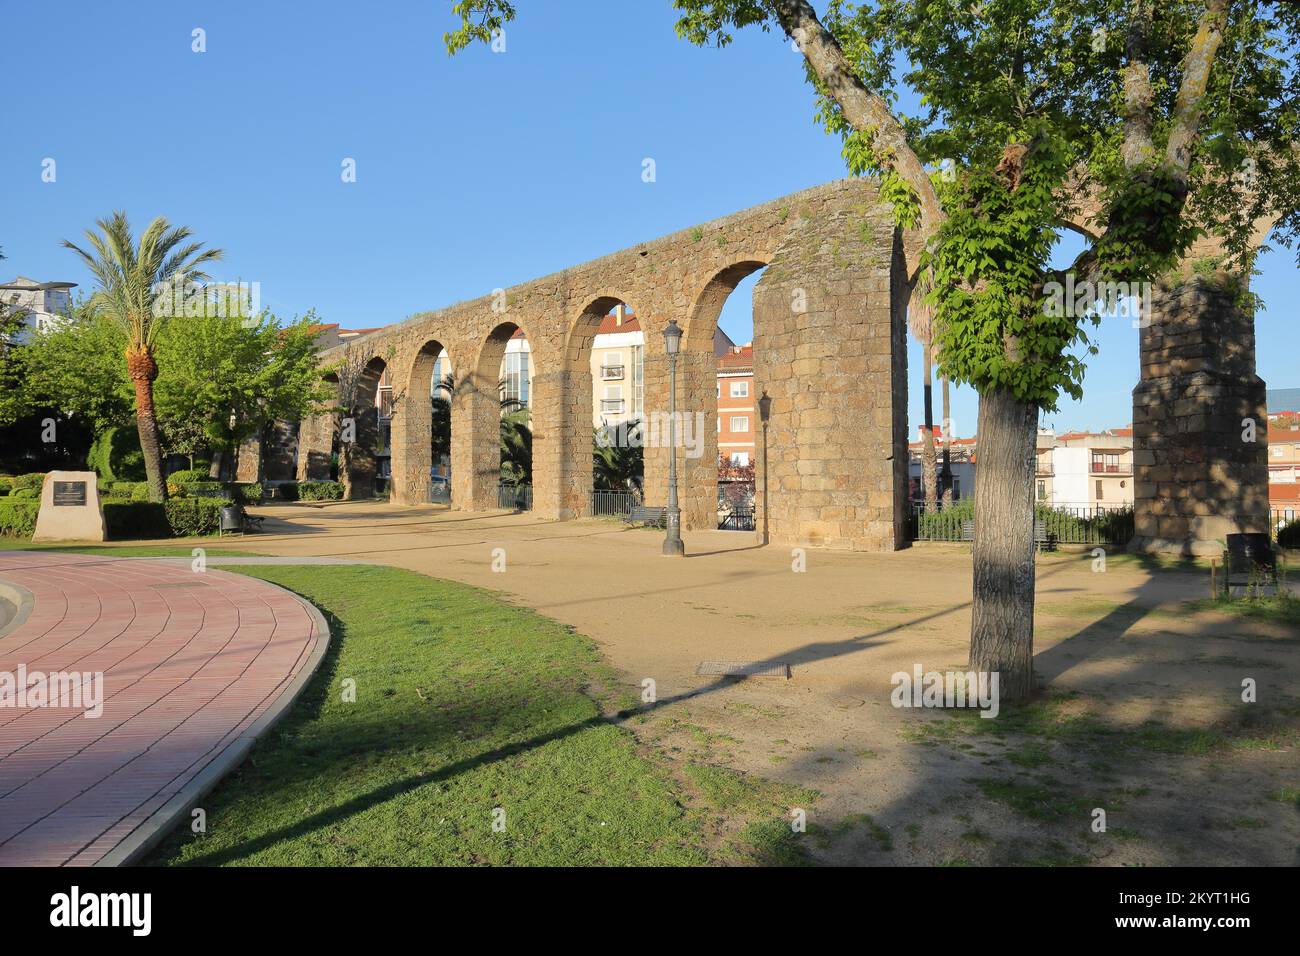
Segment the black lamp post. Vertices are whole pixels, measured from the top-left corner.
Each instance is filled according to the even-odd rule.
[[[771,397],[764,390],[758,401],[758,406],[763,432],[763,516],[762,545],[769,544],[768,529],[768,430],[771,408]]]
[[[670,425],[669,444],[670,458],[668,499],[666,517],[666,536],[661,553],[667,556],[684,556],[684,544],[680,536],[680,512],[677,488],[676,453],[676,362],[683,333],[674,319],[670,319],[663,333],[665,348],[669,360],[670,380]]]

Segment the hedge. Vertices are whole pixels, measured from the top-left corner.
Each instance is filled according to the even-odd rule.
[[[259,482],[234,482],[229,485],[232,494],[232,498],[246,502],[260,502],[263,496],[263,485]]]
[[[169,478],[167,483],[168,495],[176,497],[225,497],[225,488],[221,482],[209,481],[174,482]]]
[[[1296,519],[1281,528],[1278,533],[1277,538],[1278,544],[1283,547],[1300,549],[1300,519]]]
[[[9,482],[10,488],[8,494],[15,497],[32,497],[28,495],[19,495],[19,491],[32,490],[36,492],[35,497],[39,497],[44,483],[45,473],[26,473],[12,478]]]
[[[0,535],[29,538],[34,534],[39,506],[38,501],[11,498],[0,498]]]
[[[173,483],[182,484],[197,482],[206,482],[216,480],[211,478],[208,469],[184,469],[173,472],[166,476],[166,480],[169,485]]]
[[[107,536],[111,539],[140,539],[210,535],[218,532],[220,524],[220,509],[229,502],[218,498],[173,498],[161,503],[130,501],[108,501],[103,504]]]
[[[285,481],[274,487],[275,495],[278,499],[286,501],[295,501],[299,499],[299,491],[298,482],[294,481]]]
[[[136,481],[145,479],[145,464],[139,441],[138,428],[134,424],[127,426],[110,428],[97,435],[87,454],[88,467],[96,471],[101,478],[110,481],[121,480]]]
[[[13,479],[9,477],[0,477],[0,496],[7,495],[12,488],[12,483]]]
[[[341,500],[343,496],[343,484],[336,481],[304,481],[297,483],[297,491],[300,499],[306,501]]]

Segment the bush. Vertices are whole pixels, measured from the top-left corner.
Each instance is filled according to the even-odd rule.
[[[298,482],[294,481],[282,482],[275,487],[274,491],[277,498],[286,501],[295,501],[299,499],[299,489]]]
[[[0,478],[0,496],[8,495],[8,494],[12,489],[12,483],[13,479],[8,477]]]
[[[308,501],[342,500],[343,495],[343,484],[336,481],[305,481],[297,483],[298,496],[301,500]]]
[[[130,496],[131,501],[145,502],[149,500],[148,487],[148,481],[141,481],[133,484]]]
[[[8,494],[15,497],[39,497],[44,483],[45,473],[27,473],[13,478],[10,482],[10,489]],[[19,494],[20,491],[34,490],[36,495]]]
[[[18,537],[30,539],[34,533],[40,502],[10,498],[0,498],[0,535]]]
[[[108,538],[119,540],[194,536],[215,534],[219,530],[220,510],[228,502],[219,498],[177,498],[161,503],[134,501],[112,501],[103,503]]]
[[[166,477],[167,484],[185,484],[197,482],[206,482],[213,481],[207,469],[196,469],[184,469],[173,472]]]
[[[198,481],[174,482],[169,478],[167,482],[168,495],[176,497],[203,497],[224,496],[225,488],[221,482],[213,481]]]
[[[1300,519],[1297,519],[1287,524],[1280,529],[1277,536],[1278,544],[1282,547],[1300,549]]]
[[[136,425],[109,428],[96,437],[87,454],[88,467],[96,471],[101,478],[111,481],[117,480],[136,481],[145,479],[145,466]]]
[[[259,482],[237,482],[230,485],[231,496],[234,500],[247,503],[253,503],[261,501],[263,494],[263,485]]]

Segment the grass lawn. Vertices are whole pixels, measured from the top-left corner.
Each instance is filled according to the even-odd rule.
[[[173,546],[133,546],[129,544],[96,544],[78,545],[56,544],[35,544],[28,539],[0,536],[0,551],[21,551],[60,552],[84,554],[96,554],[109,557],[192,557],[193,548],[202,548],[214,556],[242,557],[261,556],[256,552],[229,548],[217,543],[220,539],[214,538],[188,538],[186,543]]]
[[[308,567],[260,566],[237,569],[294,590],[323,608],[334,638],[321,670],[288,716],[259,741],[248,761],[203,801],[208,833],[195,837],[185,825],[166,839],[148,861],[157,864],[236,865],[504,865],[794,863],[803,860],[787,822],[791,806],[807,806],[816,794],[747,777],[725,768],[670,762],[639,744],[632,734],[604,716],[617,710],[614,679],[589,640],[553,620],[503,602],[485,591],[396,569],[365,566]],[[343,700],[346,681],[355,681],[355,703]]]

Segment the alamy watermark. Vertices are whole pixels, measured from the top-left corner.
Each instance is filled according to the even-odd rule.
[[[895,688],[891,693],[891,702],[895,708],[910,707],[947,708],[961,707],[979,708],[981,718],[995,718],[1000,711],[999,672],[970,671],[924,672],[921,664],[916,663],[912,673],[902,671],[894,673],[890,679]]]
[[[195,317],[241,318],[248,327],[256,325],[261,314],[260,282],[213,282],[159,283],[153,287],[153,312],[155,316],[168,318]]]
[[[704,453],[705,417],[703,412],[677,412],[674,424],[674,413],[658,411],[649,414],[646,421],[633,421],[602,425],[597,429],[595,441],[599,447],[635,448],[640,447],[664,448],[672,446],[674,437],[677,447],[685,448],[685,457],[689,459],[700,458]]]
[[[1044,303],[1044,314],[1053,317],[1083,317],[1094,313],[1131,319],[1133,328],[1147,328],[1151,323],[1152,286],[1150,282],[1076,281],[1074,273],[1066,273],[1064,283],[1051,281],[1043,285]]]
[[[20,664],[16,672],[0,671],[0,708],[26,709],[33,708],[81,709],[87,719],[102,716],[104,699],[104,672],[56,672],[28,671],[25,664]]]

